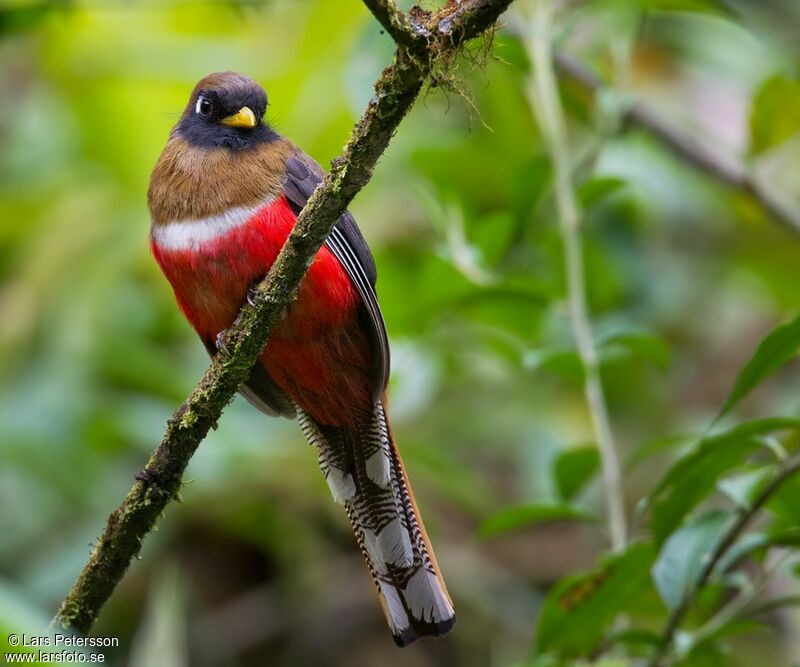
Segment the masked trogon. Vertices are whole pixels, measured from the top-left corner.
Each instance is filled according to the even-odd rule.
[[[375,292],[376,270],[373,258],[352,216],[345,212],[317,254],[299,288],[298,295],[271,336],[240,393],[267,415],[296,416],[308,441],[318,449],[320,466],[334,499],[343,505],[374,581],[393,637],[400,646],[408,645],[420,637],[446,634],[456,621],[452,605],[415,502],[387,419],[385,393],[389,369],[389,349],[384,323]],[[173,288],[179,306],[212,355],[246,299],[249,289],[265,276],[293,227],[296,218],[325,173],[319,165],[273,129],[264,119],[268,99],[262,87],[241,74],[227,72],[208,75],[197,84],[153,171],[148,193],[152,223],[150,241],[153,254]]]

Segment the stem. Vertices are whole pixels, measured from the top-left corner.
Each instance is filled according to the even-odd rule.
[[[375,86],[375,94],[355,126],[340,156],[333,161],[331,170],[304,207],[288,240],[256,292],[255,305],[245,304],[225,338],[225,352],[216,355],[199,384],[168,421],[165,436],[121,505],[110,515],[106,526],[83,569],[58,610],[53,625],[86,633],[90,628],[169,501],[177,497],[187,463],[250,372],[271,333],[294,298],[298,286],[315,255],[350,202],[371,178],[372,170],[431,73],[432,63],[449,61],[466,41],[490,29],[512,0],[464,0],[426,16],[424,53],[416,38],[401,39],[391,65],[385,69]],[[399,11],[391,0],[370,0],[368,7],[388,21],[394,16],[393,32],[408,24],[397,15]],[[412,52],[401,45],[406,42],[415,44]]]
[[[581,215],[572,183],[570,157],[564,116],[552,63],[553,57],[551,40],[553,7],[551,0],[534,0],[534,19],[528,38],[529,51],[535,64],[529,95],[554,166],[556,202],[565,257],[569,312],[574,336],[585,373],[584,392],[596,439],[600,451],[612,548],[616,551],[623,550],[626,540],[626,522],[620,464],[612,433],[600,375],[597,351],[594,346],[587,305],[581,231]]]
[[[753,580],[746,585],[731,601],[722,608],[699,629],[693,633],[692,644],[697,646],[721,630],[726,625],[737,617],[761,592],[771,577],[794,555],[788,552],[777,558],[773,564],[764,566]]]
[[[684,596],[680,604],[671,614],[663,631],[661,641],[656,652],[647,663],[647,667],[657,667],[663,663],[672,645],[676,632],[700,591],[707,582],[720,560],[740,536],[749,523],[768,500],[787,480],[800,471],[800,454],[786,460],[772,479],[759,493],[749,507],[738,509],[734,519],[723,535],[701,571],[695,583]]]

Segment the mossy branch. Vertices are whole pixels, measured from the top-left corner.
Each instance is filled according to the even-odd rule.
[[[374,166],[438,62],[450,62],[464,42],[492,28],[498,18],[513,0],[463,0],[458,3],[450,1],[439,13],[419,12],[407,19],[390,0],[364,0],[368,7],[389,31],[398,44],[392,63],[385,69],[375,85],[375,93],[339,157],[333,160],[331,171],[308,201],[283,249],[256,292],[255,306],[245,305],[225,338],[225,352],[217,355],[190,396],[169,419],[164,437],[120,506],[109,517],[106,526],[83,569],[56,614],[52,624],[60,628],[87,633],[103,607],[168,503],[177,497],[187,463],[247,377],[269,337],[293,299],[298,286],[326,237],[353,198],[370,180]]]

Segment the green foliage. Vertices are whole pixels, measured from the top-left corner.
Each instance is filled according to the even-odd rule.
[[[623,190],[627,183],[624,179],[613,177],[598,177],[596,178],[588,179],[580,185],[577,191],[579,202],[584,209],[590,209],[603,203],[605,199]]]
[[[716,547],[730,519],[726,512],[715,511],[688,522],[672,534],[662,547],[653,568],[653,579],[660,595],[667,607],[671,610],[676,609],[699,582],[700,575],[712,552]]]
[[[660,481],[651,495],[653,533],[657,544],[661,543],[681,522],[689,511],[711,492],[720,476],[743,463],[746,457],[762,447],[758,437],[780,430],[800,428],[800,419],[776,417],[750,420],[715,435],[703,438],[689,453],[677,460]]]
[[[542,607],[536,629],[536,651],[549,652],[566,657],[586,656],[592,653],[618,614],[622,613],[639,597],[646,586],[654,555],[652,545],[645,542],[631,546],[624,554],[605,558],[598,567],[586,573],[569,576],[564,579],[550,591]]]
[[[800,131],[800,82],[777,74],[765,81],[756,93],[750,118],[751,142],[751,150],[755,155],[772,149],[797,136]]]
[[[723,11],[722,3],[712,0],[643,0],[642,3],[644,7],[651,10],[672,11],[694,11],[714,14]]]
[[[481,523],[479,534],[483,537],[487,537],[513,530],[548,522],[569,520],[588,521],[593,519],[593,515],[577,507],[563,503],[561,504],[531,505],[525,505],[509,508],[493,515]]]
[[[616,330],[599,338],[596,342],[603,360],[607,361],[625,353],[640,359],[650,361],[660,368],[665,368],[669,361],[669,348],[665,341],[658,335],[648,332],[632,329],[626,330]]]
[[[377,258],[379,295],[394,352],[389,404],[392,427],[460,618],[451,638],[401,652],[393,648],[341,507],[335,506],[295,423],[265,418],[237,399],[192,460],[180,505],[171,506],[102,614],[96,634],[121,637],[121,648],[107,653],[107,665],[152,664],[156,654],[189,664],[457,665],[461,666],[631,667],[653,657],[675,602],[695,585],[703,555],[799,451],[800,395],[797,369],[800,245],[746,194],[722,185],[620,114],[633,98],[722,156],[748,155],[753,171],[797,210],[798,188],[797,3],[657,0],[556,3],[555,43],[618,88],[595,95],[561,78],[573,182],[582,215],[584,272],[602,383],[617,447],[627,464],[621,481],[631,521],[628,548],[609,556],[601,466],[568,309],[551,159],[538,129],[529,95],[532,61],[525,40],[530,0],[516,0],[522,7],[495,36],[494,55],[483,70],[461,64],[456,77],[470,101],[432,89],[411,112],[352,209]],[[146,188],[149,172],[196,79],[212,70],[238,69],[263,82],[270,94],[269,121],[324,165],[339,151],[393,48],[359,1],[308,0],[301,2],[14,2],[0,10],[0,79],[7,94],[0,119],[0,643],[12,630],[43,627],[83,563],[100,529],[161,437],[166,418],[198,380],[208,361],[147,250]],[[665,665],[744,667],[783,664],[798,651],[794,619],[773,612],[796,602],[794,560],[800,541],[800,477],[791,477],[777,489],[720,560],[681,620]]]
[[[785,365],[796,356],[800,347],[800,315],[793,320],[775,328],[762,340],[752,357],[739,373],[734,386],[731,392],[725,401],[719,415],[721,417],[730,411],[758,385],[777,370]]]
[[[553,477],[560,496],[565,501],[571,501],[584,487],[592,478],[600,467],[600,457],[597,448],[592,446],[566,450],[558,456],[554,463],[553,470]]]

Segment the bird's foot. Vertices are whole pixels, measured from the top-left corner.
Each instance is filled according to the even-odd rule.
[[[251,307],[256,307],[258,300],[258,288],[263,278],[256,281],[248,288],[246,296],[247,302]],[[284,307],[281,314],[280,319],[284,319],[288,313],[288,307]]]
[[[246,295],[247,302],[251,307],[255,307],[257,305],[258,287],[261,281],[257,281],[252,284],[248,289]]]
[[[228,330],[224,329],[218,333],[215,339],[215,345],[218,352],[222,352],[223,354],[227,354],[227,348],[225,344],[225,340]]]

